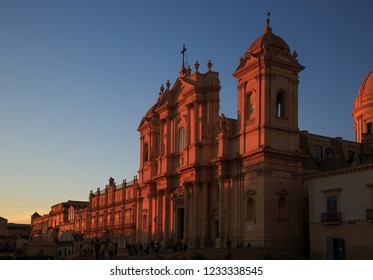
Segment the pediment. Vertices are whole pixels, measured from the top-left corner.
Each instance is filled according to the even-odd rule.
[[[166,91],[165,92],[161,94],[158,104],[157,108],[159,108],[165,106],[165,105],[169,107],[179,103],[185,98],[185,94],[189,92],[194,89],[194,84],[188,81],[181,78],[178,78],[175,83],[171,89],[166,89]]]

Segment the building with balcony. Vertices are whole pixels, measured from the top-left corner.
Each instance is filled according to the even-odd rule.
[[[309,176],[306,180],[309,190],[310,195],[309,199],[310,211],[310,254],[312,259],[373,259],[373,164],[369,163],[347,168],[324,172]]]
[[[358,151],[351,149],[348,156],[358,156],[358,162],[352,161],[348,167],[333,168],[305,177],[305,185],[309,188],[310,234],[310,252],[311,258],[320,259],[373,259],[373,173],[372,157],[373,145],[372,125],[373,121],[373,70],[364,78],[355,101],[353,113],[356,141],[358,145]]]

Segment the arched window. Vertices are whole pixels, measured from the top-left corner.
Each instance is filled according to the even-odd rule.
[[[285,97],[284,93],[280,92],[278,92],[276,98],[276,116],[280,118],[284,118],[285,116]]]
[[[179,143],[178,148],[179,148],[178,151],[180,152],[184,149],[185,145],[185,129],[184,127],[180,127],[178,133],[178,145]]]
[[[247,219],[251,221],[255,220],[255,214],[254,201],[253,197],[249,197],[247,200]]]
[[[254,100],[253,102],[254,97],[253,96],[253,92],[250,92],[246,94],[245,99],[245,120],[250,120],[254,111]]]
[[[148,153],[148,143],[144,143],[143,148],[143,156],[144,154],[143,159],[143,161],[146,162],[149,160]]]

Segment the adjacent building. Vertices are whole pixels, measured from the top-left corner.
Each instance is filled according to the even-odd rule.
[[[54,258],[62,258],[75,252],[78,251],[79,243],[75,241],[74,237],[79,229],[75,227],[75,213],[79,212],[79,210],[86,209],[88,205],[88,202],[80,201],[73,201],[69,200],[69,201],[57,204],[51,207],[51,211],[47,214],[42,216],[36,212],[31,217],[32,230],[30,240],[28,244],[28,255],[42,254]],[[54,243],[54,247],[50,245]]]
[[[0,217],[0,258],[14,258],[17,254],[21,254],[23,251],[23,246],[28,240],[30,235],[31,225],[27,224],[9,223],[6,218]]]
[[[352,150],[348,152],[350,159],[356,158],[358,162],[352,161],[348,167],[332,168],[323,172],[310,175],[305,178],[305,184],[309,188],[310,216],[310,242],[311,258],[318,259],[373,259],[373,166],[372,162],[373,148],[373,132],[372,128],[373,118],[373,70],[364,79],[354,103],[354,109],[352,113],[354,120],[356,142],[359,146],[358,152]]]

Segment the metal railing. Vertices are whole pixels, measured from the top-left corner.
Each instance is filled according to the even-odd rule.
[[[324,223],[340,223],[341,221],[341,212],[334,211],[336,212],[327,212],[321,213],[321,222]]]

